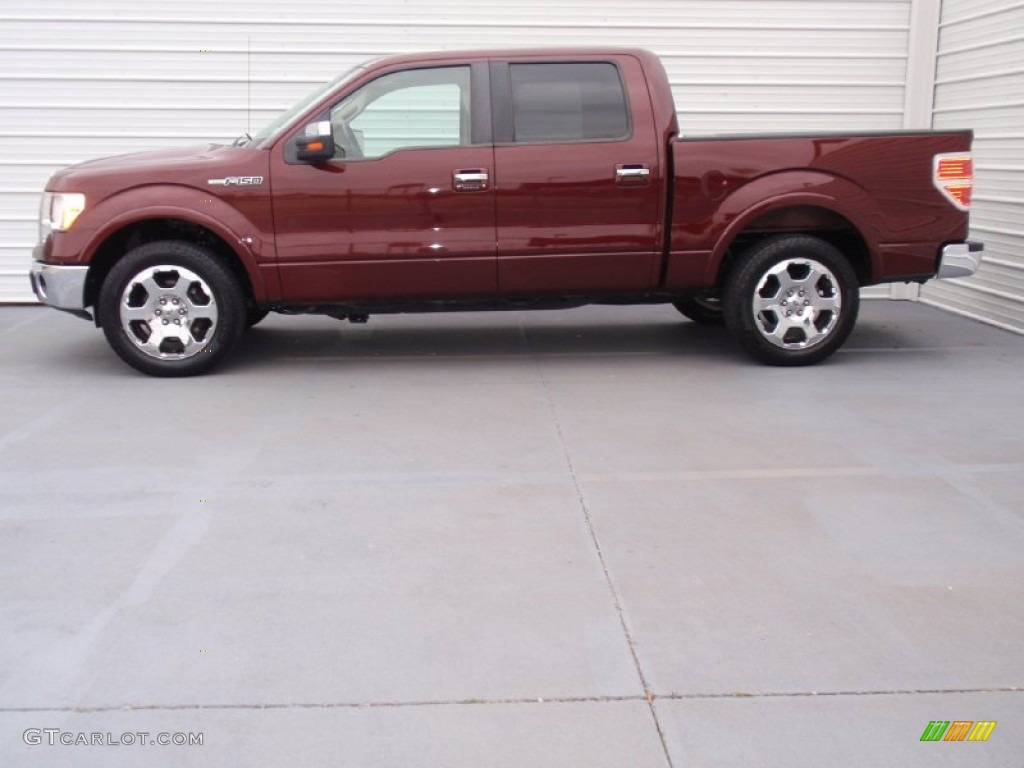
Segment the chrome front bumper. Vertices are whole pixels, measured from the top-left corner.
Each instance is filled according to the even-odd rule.
[[[29,276],[34,293],[41,302],[54,308],[71,312],[80,316],[90,317],[85,311],[84,298],[85,284],[88,270],[88,266],[60,266],[33,261]]]
[[[951,279],[969,277],[977,271],[981,263],[984,244],[977,242],[971,241],[969,242],[949,245],[942,249],[939,271],[936,277],[940,279]]]

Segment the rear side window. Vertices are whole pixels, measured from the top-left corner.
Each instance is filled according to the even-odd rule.
[[[521,143],[611,140],[626,138],[629,133],[629,119],[624,90],[617,66],[610,63],[513,64],[509,67],[513,102],[514,140]]]

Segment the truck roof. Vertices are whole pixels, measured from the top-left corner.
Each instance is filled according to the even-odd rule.
[[[443,50],[391,55],[375,58],[370,61],[376,66],[385,65],[436,62],[455,60],[462,61],[469,59],[520,59],[527,58],[550,59],[567,59],[576,57],[595,58],[613,56],[631,56],[642,59],[657,59],[651,51],[637,47],[526,47],[520,48],[452,50]]]

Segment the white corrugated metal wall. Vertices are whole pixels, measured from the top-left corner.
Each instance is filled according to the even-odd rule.
[[[520,0],[513,4],[471,0],[295,0],[286,4],[264,0],[176,0],[172,3],[149,3],[142,0],[6,0],[0,8],[0,301],[29,300],[25,273],[36,234],[37,198],[48,175],[60,166],[103,155],[172,145],[229,140],[249,128],[258,126],[349,63],[379,54],[419,50],[532,45],[641,45],[656,51],[666,61],[687,135],[728,131],[900,129],[904,124],[912,0]]]
[[[922,289],[921,300],[1024,333],[1024,3],[1017,0],[944,0],[939,42],[934,109],[934,128],[970,127],[976,130],[977,189],[972,214],[973,237],[986,243],[986,253],[981,270],[972,278],[960,281],[933,282]]]

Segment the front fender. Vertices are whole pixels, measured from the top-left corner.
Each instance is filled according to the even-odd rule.
[[[263,203],[260,195],[243,193],[231,204],[211,192],[182,185],[154,184],[124,190],[108,197],[85,212],[77,223],[86,231],[95,226],[82,248],[81,261],[88,263],[110,237],[127,227],[147,220],[174,219],[205,228],[225,242],[242,264],[248,275],[257,301],[265,300],[269,291],[260,264],[277,263],[269,215],[269,202]],[[260,213],[265,206],[267,214]],[[247,210],[243,214],[242,203]]]

